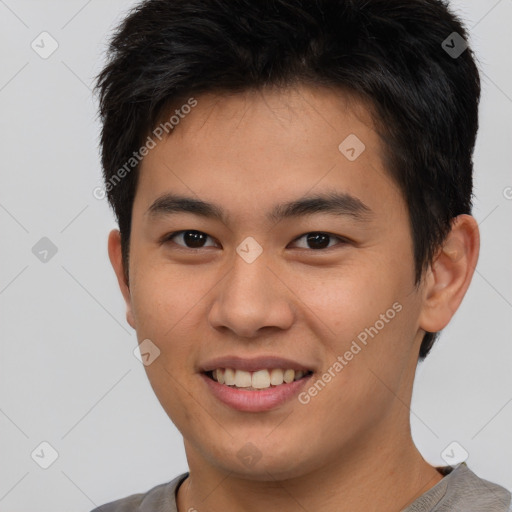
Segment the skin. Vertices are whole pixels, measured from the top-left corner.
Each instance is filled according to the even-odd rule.
[[[127,321],[136,330],[139,343],[148,337],[162,352],[145,370],[158,399],[183,436],[190,474],[177,491],[178,511],[279,511],[296,509],[334,511],[399,511],[440,481],[442,475],[424,460],[411,439],[409,409],[420,343],[424,332],[444,329],[459,306],[470,283],[478,259],[479,231],[474,217],[461,214],[418,289],[414,285],[413,247],[406,204],[399,190],[382,165],[382,146],[365,105],[335,90],[302,86],[291,89],[224,95],[205,94],[197,97],[198,105],[143,160],[134,204],[130,247],[129,284],[124,280],[119,231],[111,231],[108,243],[109,255],[127,306]],[[200,364],[211,358],[231,354],[248,357],[270,354],[294,359],[316,370],[312,383],[348,350],[359,333],[376,322],[397,301],[403,308],[307,405],[293,399],[271,411],[256,413],[233,410],[213,397],[197,371]],[[374,212],[365,222],[325,213],[271,223],[264,216],[276,204],[329,190],[351,193]],[[169,191],[216,203],[228,212],[229,223],[185,213],[152,219],[147,210],[156,198]],[[367,147],[352,163],[340,152],[337,145],[353,132]],[[264,250],[250,265],[236,253],[237,246],[250,235]],[[190,247],[180,235],[160,244],[163,236],[182,229],[205,232],[203,248]],[[327,250],[311,248],[304,235],[313,232],[332,233]],[[250,441],[262,457],[251,466],[244,465],[236,453]]]

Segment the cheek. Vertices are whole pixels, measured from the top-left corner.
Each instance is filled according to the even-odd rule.
[[[195,274],[164,263],[157,265],[146,264],[134,277],[132,295],[133,312],[137,323],[137,335],[140,342],[145,339],[150,339],[159,349],[159,355],[151,364],[145,367],[146,374],[156,396],[164,409],[178,428],[182,428],[193,420],[190,416],[194,409],[194,400],[191,405],[188,391],[194,363],[197,359],[198,348],[197,339],[192,339],[198,331],[197,319],[199,310],[202,306],[201,298],[205,296],[207,284]]]
[[[400,375],[409,362],[417,326],[418,300],[409,277],[381,269],[378,264],[350,268],[345,267],[332,272],[330,280],[301,278],[294,281],[300,283],[297,293],[308,307],[301,310],[316,323],[309,326],[323,346],[325,357],[325,372],[330,368],[336,377],[332,379],[341,394],[340,401],[336,392],[330,396],[335,402],[329,405],[336,407],[341,403],[355,407],[360,400],[372,401],[377,391],[378,401],[382,399],[381,391],[386,393],[384,384],[379,384],[381,390],[374,390],[379,377],[393,387],[398,386]],[[314,311],[316,315],[309,315],[308,310]],[[378,375],[373,375],[372,370]]]
[[[137,322],[137,329],[139,336],[161,338],[167,335],[174,337],[173,332],[179,329],[181,325],[194,315],[194,308],[199,307],[201,300],[211,287],[203,277],[189,268],[184,269],[168,263],[160,263],[156,265],[145,264],[140,267],[138,273],[134,276],[132,290],[132,309]]]
[[[146,264],[135,277],[132,295],[133,311],[136,318],[139,343],[146,338],[151,340],[158,348],[160,352],[154,363],[145,368],[151,384],[157,396],[166,410],[172,407],[173,414],[186,414],[186,403],[182,403],[182,399],[188,396],[186,391],[193,373],[195,365],[201,354],[201,349],[204,344],[206,313],[205,309],[210,297],[209,292],[214,292],[214,287],[220,278],[210,270],[199,271],[191,266],[180,266],[161,261],[158,265]]]
[[[311,270],[282,276],[286,281],[293,284],[293,293],[299,298],[298,305],[303,320],[309,317],[314,318],[317,326],[315,330],[317,335],[325,333],[325,339],[341,350],[347,342],[357,336],[361,331],[372,326],[378,321],[379,330],[382,330],[380,316],[390,310],[384,320],[394,319],[396,311],[392,307],[395,302],[402,302],[410,287],[400,281],[400,276],[396,276],[368,260],[365,264],[363,261],[343,264],[333,269]]]
[[[340,431],[343,431],[343,439],[339,442],[351,444],[380,422],[393,407],[397,396],[401,395],[401,380],[411,361],[412,354],[407,345],[413,334],[404,305],[395,301],[373,311],[369,311],[363,307],[353,315],[350,323],[341,328],[337,339],[328,348],[326,352],[328,357],[320,379],[326,381],[325,387],[317,384],[318,391],[314,389],[314,382],[308,390],[314,396],[309,404],[311,414],[321,426],[326,439],[340,439]],[[380,318],[381,312],[386,320]]]

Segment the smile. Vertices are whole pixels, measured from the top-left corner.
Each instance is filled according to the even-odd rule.
[[[312,374],[312,371],[304,371],[300,370],[275,368],[269,369],[263,369],[252,372],[230,368],[218,368],[205,373],[208,377],[217,382],[233,388],[242,388],[246,390],[260,390],[278,386],[302,379],[304,377]]]

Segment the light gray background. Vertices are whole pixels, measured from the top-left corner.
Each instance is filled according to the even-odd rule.
[[[116,225],[106,202],[94,198],[91,191],[101,183],[98,146],[99,128],[95,101],[91,94],[92,79],[102,66],[107,36],[133,2],[117,0],[76,0],[58,1],[0,0],[0,96],[1,156],[0,213],[1,232],[0,299],[1,330],[0,385],[0,512],[36,511],[89,511],[96,505],[153,487],[187,470],[181,436],[161,408],[148,383],[143,367],[133,355],[137,337],[125,320],[125,309],[107,254],[107,234]],[[419,366],[411,414],[414,439],[426,459],[433,464],[446,465],[440,453],[455,440],[470,454],[467,463],[478,475],[512,489],[512,313],[512,193],[511,156],[512,74],[510,51],[512,47],[512,0],[473,0],[451,2],[471,30],[470,44],[476,50],[482,72],[483,92],[479,133],[475,156],[475,216],[480,223],[482,248],[474,279],[459,311],[424,364]],[[45,471],[30,456],[43,440],[53,445],[59,458]],[[60,47],[44,60],[30,46],[43,30],[49,32]],[[44,236],[58,247],[58,252],[45,264],[35,257],[31,248]]]

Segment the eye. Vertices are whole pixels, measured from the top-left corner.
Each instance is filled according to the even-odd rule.
[[[181,230],[166,235],[160,242],[165,243],[176,239],[182,241],[176,245],[189,249],[200,249],[208,246],[204,242],[209,238],[213,240],[213,238],[203,232],[195,230]],[[329,248],[337,244],[330,244],[330,241],[338,240],[342,244],[350,243],[348,239],[338,236],[323,232],[309,232],[295,239],[292,243],[297,243],[300,239],[305,239],[306,247],[300,247],[305,249],[318,250]],[[209,246],[216,246],[214,244]]]
[[[302,247],[307,249],[318,250],[332,247],[332,245],[329,245],[329,239],[336,239],[342,242],[340,244],[345,244],[349,242],[347,239],[338,236],[323,232],[311,232],[305,234],[294,240],[296,242],[301,239],[305,238],[306,247]],[[313,246],[308,248],[308,245]]]
[[[194,230],[181,230],[183,231],[178,231],[165,236],[162,241],[162,243],[168,242],[175,238],[183,241],[183,244],[180,243],[176,244],[186,248],[192,249],[196,249],[206,247],[208,247],[204,245],[205,240],[211,237],[205,233],[200,231]]]

